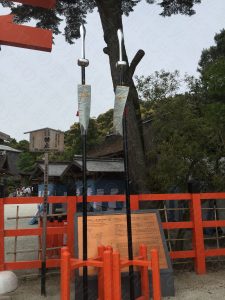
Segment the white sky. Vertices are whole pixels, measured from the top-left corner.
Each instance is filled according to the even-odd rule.
[[[76,116],[77,106],[77,85],[80,81],[80,70],[77,65],[77,60],[80,56],[80,40],[71,46],[64,41],[64,36],[56,37],[52,53],[48,53],[3,46],[0,55],[0,130],[19,140],[27,138],[24,132],[45,127],[50,127],[62,130],[68,130],[73,123],[79,120]],[[177,69],[183,74],[198,75],[196,71],[198,62],[203,48],[207,48],[214,44],[213,36],[225,27],[225,0],[202,0],[202,4],[196,6],[196,15],[192,17],[180,16],[180,15],[167,18],[159,16],[160,8],[155,5],[149,5],[142,1],[136,8],[129,18],[124,17],[124,27],[125,39],[128,55],[131,60],[138,49],[142,49],[147,53],[136,71],[136,75],[147,75],[157,70],[164,69],[170,71]],[[102,50],[105,45],[99,17],[97,12],[89,15],[87,21],[87,57],[90,61],[90,67],[86,69],[87,83],[92,85],[92,102],[91,115],[96,116],[113,107],[114,99],[109,67],[108,58]],[[0,7],[0,15],[6,14],[8,11]]]

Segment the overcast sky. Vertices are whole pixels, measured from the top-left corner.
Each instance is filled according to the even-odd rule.
[[[79,120],[76,116],[77,106],[77,85],[80,81],[80,70],[77,66],[77,60],[80,56],[80,40],[73,45],[66,44],[64,37],[60,36],[56,38],[52,53],[48,53],[3,46],[0,56],[0,130],[19,140],[29,137],[23,134],[27,131],[47,127],[63,130],[68,130],[73,122]],[[124,28],[125,40],[129,59],[132,59],[138,49],[142,49],[147,53],[136,71],[136,75],[147,75],[157,70],[164,69],[170,71],[177,69],[182,73],[198,76],[196,69],[203,48],[207,48],[214,44],[213,36],[225,27],[225,0],[202,0],[202,4],[196,6],[196,15],[191,17],[177,16],[166,18],[159,16],[160,10],[159,6],[146,4],[143,0],[129,17],[124,17]],[[90,61],[90,65],[87,69],[87,83],[92,85],[92,100],[91,115],[96,117],[100,114],[113,107],[114,98],[107,56],[103,52],[104,43],[102,30],[98,14],[95,12],[87,17],[87,57]],[[0,7],[0,15],[7,14],[8,11]]]

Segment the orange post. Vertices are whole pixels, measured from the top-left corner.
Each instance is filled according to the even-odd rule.
[[[70,300],[70,279],[71,269],[70,262],[71,256],[68,247],[65,247],[61,249],[61,300]]]
[[[67,208],[67,245],[72,256],[74,256],[74,245],[75,241],[74,232],[74,217],[76,212],[77,202],[77,197],[75,196],[70,196],[68,197]]]
[[[122,299],[121,292],[121,277],[120,260],[120,253],[117,251],[116,250],[113,254],[113,300],[120,300]]]
[[[104,300],[104,288],[103,284],[104,280],[104,276],[103,269],[101,268],[99,268],[98,275],[98,300]],[[105,248],[104,246],[99,246],[98,249],[98,255],[101,259],[103,261],[104,252]]]
[[[113,300],[112,280],[112,252],[108,250],[107,249],[104,253],[103,258],[103,263],[104,281],[104,300]]]
[[[131,195],[131,201],[130,206],[131,204],[131,208],[132,212],[134,210],[139,210],[139,195]]]
[[[192,211],[191,215],[193,223],[194,223],[193,234],[193,239],[196,256],[195,259],[195,270],[197,274],[205,274],[206,272],[205,253],[204,244],[203,229],[202,218],[201,201],[200,194],[195,193],[197,194],[192,194]]]
[[[4,269],[4,198],[0,198],[0,271],[3,271]]]
[[[141,284],[142,296],[144,296],[144,299],[147,300],[150,298],[149,280],[148,271],[148,267],[141,267]],[[147,261],[148,260],[147,253],[147,246],[143,244],[141,245],[140,246],[139,253],[143,260]]]
[[[156,249],[152,249],[154,250],[151,250],[151,254],[152,270],[152,277],[153,295],[153,300],[161,300],[161,289],[160,276],[159,259],[158,252]]]

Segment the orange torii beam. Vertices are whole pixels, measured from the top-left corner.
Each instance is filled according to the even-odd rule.
[[[52,48],[52,31],[39,28],[31,27],[22,25],[18,25],[13,23],[13,19],[14,15],[10,14],[5,16],[0,16],[0,45],[4,45],[17,47],[30,49],[42,51],[51,52]]]
[[[11,2],[16,2],[21,3],[27,5],[49,9],[55,8],[56,4],[56,0],[8,0]]]

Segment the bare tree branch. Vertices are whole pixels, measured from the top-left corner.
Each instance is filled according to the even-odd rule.
[[[144,51],[140,49],[139,51],[138,49],[138,51],[134,57],[130,65],[129,69],[129,73],[128,77],[129,81],[133,79],[132,78],[138,65],[142,59],[144,57],[145,53]]]

